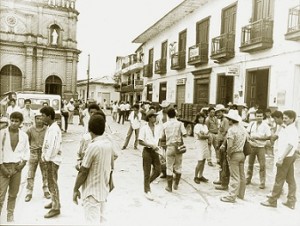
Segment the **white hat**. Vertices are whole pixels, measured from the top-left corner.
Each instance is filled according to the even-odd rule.
[[[0,120],[1,123],[9,123],[9,121],[7,117],[1,117]]]
[[[165,108],[169,106],[171,104],[165,100],[164,99],[160,105],[161,107]]]
[[[222,104],[217,104],[215,108],[215,112],[223,110],[225,110],[225,106]]]
[[[230,109],[228,113],[229,114],[224,114],[225,117],[233,120],[239,122],[241,121],[241,118],[238,113],[238,110],[236,110]]]

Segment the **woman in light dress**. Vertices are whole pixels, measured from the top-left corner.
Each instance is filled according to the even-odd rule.
[[[204,113],[198,113],[196,116],[195,121],[196,125],[194,127],[194,136],[196,140],[195,141],[195,146],[198,152],[198,161],[197,165],[195,169],[195,173],[194,182],[198,184],[202,181],[203,182],[208,182],[208,178],[207,180],[203,175],[204,168],[206,159],[208,158],[209,154],[209,148],[208,143],[209,133],[208,128],[205,124],[205,117],[206,117]]]

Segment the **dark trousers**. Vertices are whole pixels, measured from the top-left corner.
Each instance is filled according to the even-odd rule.
[[[64,128],[66,132],[68,128],[68,124],[69,114],[68,112],[63,112],[63,114],[62,114],[64,118],[64,125],[65,123]]]
[[[159,156],[153,149],[145,147],[142,154],[143,160],[144,181],[144,192],[148,192],[151,191],[150,187],[150,183],[152,182],[160,175],[161,171],[161,166]],[[151,175],[151,165],[153,165],[153,168],[152,173]]]
[[[225,149],[224,151],[220,151],[220,162],[221,166],[220,177],[221,185],[225,187],[227,187],[229,183],[230,175],[229,165],[228,162],[227,157],[227,153]]]
[[[5,177],[1,171],[0,169],[0,214],[1,216],[2,209],[8,188],[7,214],[9,215],[13,215],[15,207],[17,195],[18,194],[21,180],[21,172],[17,172],[14,174],[9,178]],[[4,163],[5,168],[10,171],[15,171],[15,167],[19,164],[17,163]]]
[[[247,175],[247,179],[246,180],[250,182],[252,178],[253,174],[253,170],[256,157],[257,156],[260,168],[259,170],[260,182],[261,185],[265,185],[266,175],[266,169],[265,164],[266,160],[265,155],[265,148],[263,147],[253,147],[252,145],[252,152],[249,156],[248,165]]]
[[[296,158],[295,155],[291,157],[287,157],[283,160],[283,164],[281,166],[277,166],[277,171],[275,179],[275,184],[274,184],[271,197],[269,199],[270,202],[276,202],[279,197],[280,197],[283,186],[285,181],[288,183],[288,190],[287,201],[293,204],[296,202],[296,184],[294,174],[294,163]]]
[[[126,111],[120,111],[119,114],[119,118],[118,123],[120,123],[122,117],[122,124],[124,124],[125,117]]]
[[[138,144],[139,129],[134,129],[130,126],[126,137],[125,142],[123,146],[124,147],[126,148],[127,147],[133,132],[133,131],[135,132],[135,136],[134,147],[137,148]]]
[[[57,210],[61,209],[60,208],[60,205],[59,192],[57,180],[58,180],[58,170],[59,166],[54,163],[50,161],[48,162],[47,163],[48,182],[48,185],[51,196],[52,202],[52,209]]]

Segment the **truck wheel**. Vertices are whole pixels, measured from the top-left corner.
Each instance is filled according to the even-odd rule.
[[[193,126],[191,124],[187,124],[186,127],[187,134],[188,136],[192,136],[193,134]]]

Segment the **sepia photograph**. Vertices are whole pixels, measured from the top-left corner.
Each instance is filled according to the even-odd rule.
[[[0,225],[30,225],[171,226],[241,226],[299,226],[300,214],[300,0],[0,0]]]

